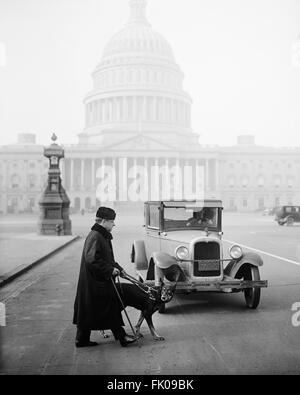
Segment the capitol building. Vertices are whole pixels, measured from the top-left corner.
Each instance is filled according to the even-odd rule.
[[[184,74],[177,63],[171,47],[161,34],[153,29],[146,16],[146,0],[129,0],[130,16],[126,25],[112,37],[105,47],[102,56],[92,75],[92,90],[84,97],[85,125],[76,145],[64,145],[65,157],[61,162],[62,181],[70,199],[73,210],[92,210],[100,204],[106,202],[117,207],[153,198],[152,192],[155,188],[159,190],[168,182],[170,189],[169,199],[179,197],[181,191],[183,198],[221,198],[226,210],[253,211],[282,204],[300,204],[300,148],[278,148],[257,146],[253,135],[238,135],[236,145],[229,147],[201,145],[201,136],[192,129],[191,110],[192,98],[183,88]],[[38,202],[47,180],[48,161],[43,156],[44,147],[36,144],[34,133],[19,134],[17,144],[0,146],[0,213],[39,212]],[[135,179],[143,173],[143,191],[138,199],[137,189],[133,199],[127,192],[131,188],[141,189],[141,184],[133,186],[131,181]],[[184,187],[188,181],[190,190],[187,194]],[[112,191],[107,190],[113,185]]]

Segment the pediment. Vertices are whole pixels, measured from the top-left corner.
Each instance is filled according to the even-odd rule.
[[[106,146],[105,149],[113,150],[128,151],[161,151],[159,150],[168,151],[173,151],[176,149],[173,146],[159,141],[150,137],[142,135],[139,135],[123,140],[117,143]]]

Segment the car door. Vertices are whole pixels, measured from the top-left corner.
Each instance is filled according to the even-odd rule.
[[[147,205],[146,212],[147,219],[146,222],[146,231],[145,246],[148,263],[153,253],[154,252],[159,252],[161,248],[161,244],[160,213],[160,204],[151,204],[151,203]]]
[[[297,207],[294,207],[294,218],[296,222],[300,222],[300,208],[299,206],[295,206]]]

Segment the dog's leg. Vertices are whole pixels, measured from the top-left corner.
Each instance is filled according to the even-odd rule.
[[[141,312],[138,322],[135,327],[136,331],[136,335],[139,339],[140,338],[144,336],[140,333],[140,328],[145,317],[144,316],[143,312]]]
[[[147,323],[150,330],[152,337],[153,335],[154,340],[161,341],[165,340],[164,337],[160,336],[155,330],[152,319],[152,314],[151,316],[145,317]]]

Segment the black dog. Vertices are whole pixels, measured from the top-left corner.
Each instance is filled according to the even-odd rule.
[[[175,289],[174,285],[166,285],[162,281],[160,287],[147,287],[143,283],[137,282],[135,284],[121,283],[116,285],[124,305],[124,307],[131,306],[141,311],[140,317],[135,327],[137,337],[143,337],[139,330],[145,318],[152,335],[155,340],[164,340],[164,338],[158,334],[155,330],[152,319],[152,315],[167,303],[170,302],[173,297]],[[128,280],[132,282],[132,277],[129,276]]]

